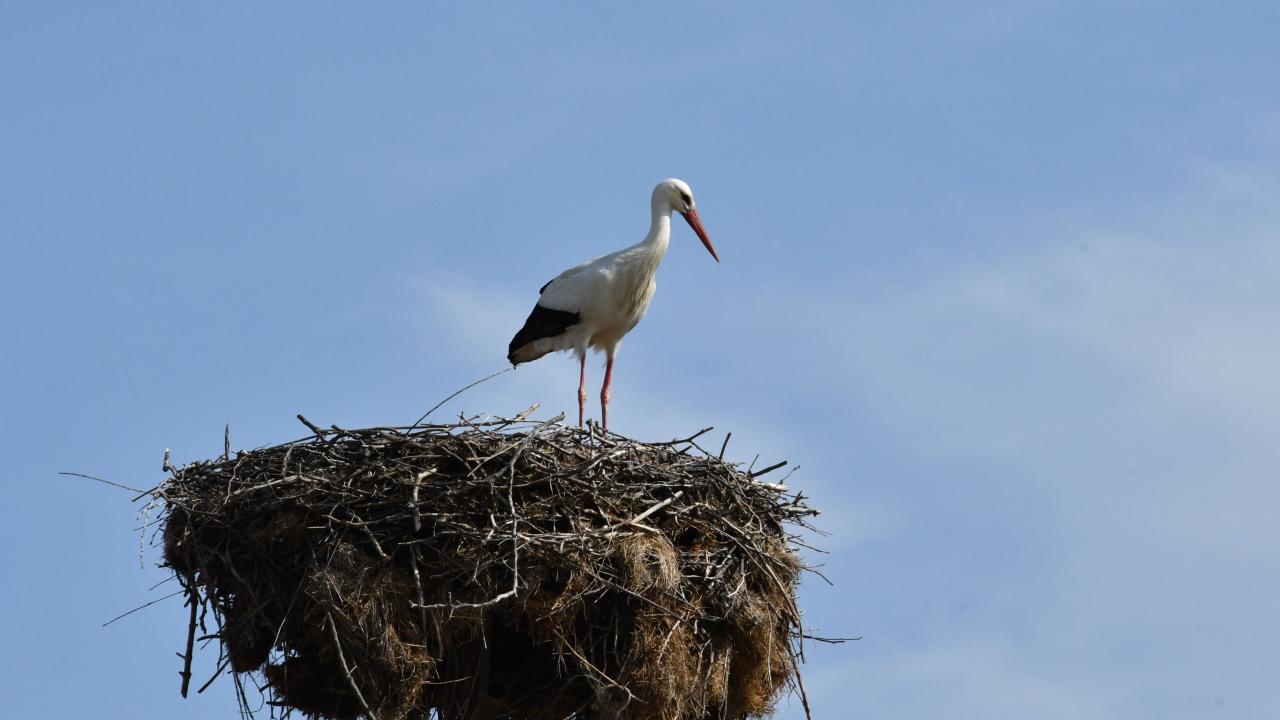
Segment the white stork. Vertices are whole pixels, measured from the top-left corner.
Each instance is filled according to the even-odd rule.
[[[645,239],[637,244],[565,270],[540,289],[540,297],[523,326],[510,342],[508,359],[514,366],[537,359],[553,351],[573,350],[580,364],[580,381],[578,393],[579,427],[582,427],[585,402],[585,358],[588,347],[605,351],[606,369],[600,397],[602,427],[607,429],[607,411],[614,360],[623,338],[645,314],[656,288],[655,274],[669,244],[671,212],[680,212],[718,263],[718,256],[700,221],[689,186],[680,179],[665,179],[654,188],[651,200],[651,226]]]

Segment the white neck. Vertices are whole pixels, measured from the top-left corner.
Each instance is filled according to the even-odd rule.
[[[639,245],[644,246],[660,258],[666,253],[669,244],[671,229],[671,214],[673,210],[670,203],[655,196],[651,203],[651,225],[647,236]]]

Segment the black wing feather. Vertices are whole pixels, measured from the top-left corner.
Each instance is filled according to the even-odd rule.
[[[555,337],[565,332],[568,328],[581,322],[580,314],[575,312],[555,310],[536,304],[522,327],[513,338],[509,345],[508,360],[514,363],[513,357],[518,349],[530,343],[541,339]]]

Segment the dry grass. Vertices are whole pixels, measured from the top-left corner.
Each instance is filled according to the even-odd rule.
[[[604,718],[657,720],[766,716],[780,693],[796,682],[801,628],[795,593],[800,568],[793,534],[814,511],[780,485],[767,484],[698,447],[696,437],[668,443],[641,443],[612,434],[602,438],[565,426],[556,420],[538,423],[522,419],[360,430],[316,429],[303,440],[179,468],[154,493],[165,505],[164,557],[188,592],[195,636],[216,640],[249,709],[243,679],[256,679],[276,707],[336,720],[365,716],[382,720],[437,717],[446,720]]]

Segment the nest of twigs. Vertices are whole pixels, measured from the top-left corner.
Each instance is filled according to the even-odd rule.
[[[699,447],[695,438],[652,444],[568,427],[556,420],[474,420],[409,428],[319,429],[306,439],[180,467],[154,493],[165,504],[164,559],[183,584],[192,612],[183,690],[191,679],[192,642],[216,639],[220,652],[218,674],[229,665],[247,712],[243,678],[254,679],[273,707],[331,719],[556,720],[575,718],[674,720],[766,716],[782,691],[797,684],[801,629],[795,594],[799,571],[794,533],[814,511],[780,484],[771,484]]]

